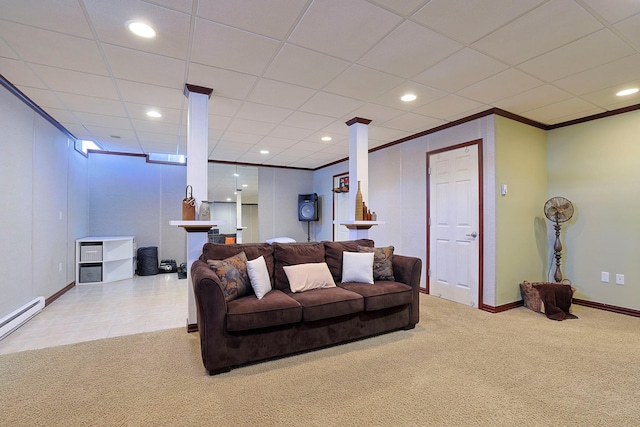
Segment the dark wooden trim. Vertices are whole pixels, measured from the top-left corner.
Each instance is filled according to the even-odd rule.
[[[112,151],[96,150],[88,150],[88,153],[95,154],[101,154],[114,155],[125,156],[136,157],[147,158],[146,154],[135,153],[121,152]]]
[[[221,160],[209,159],[208,162],[213,163],[225,164],[242,166],[263,167],[275,168],[282,169],[302,170],[309,171],[315,171],[316,169],[297,167],[284,166],[253,163],[241,162],[227,161]],[[187,161],[188,163],[188,158]]]
[[[46,112],[16,87],[11,83],[0,73],[0,84],[4,87],[11,93],[18,98],[38,114],[63,133],[68,137],[74,140],[74,143],[77,138],[56,120]]]
[[[357,117],[355,117],[349,120],[350,121],[345,122],[347,126],[350,126],[356,123],[360,123],[363,124],[368,125],[373,121],[368,119]]]
[[[547,126],[547,130],[550,130],[564,127],[582,123],[625,113],[635,111],[640,109],[640,103],[635,105],[621,108],[614,110],[604,112],[585,117],[564,122],[552,125]]]
[[[437,132],[450,128],[484,117],[491,115],[497,115],[535,127],[545,130],[549,130],[549,126],[543,124],[538,122],[509,112],[498,108],[492,108],[436,127],[390,142],[371,149],[367,152],[371,153],[377,151]],[[328,167],[348,160],[348,157],[347,157],[313,169],[314,171]],[[347,124],[351,122],[350,120]]]
[[[495,307],[483,304],[480,307],[481,310],[486,311],[492,313],[498,313],[510,310],[519,307],[523,306],[524,304],[523,300],[513,302],[509,303]]]
[[[640,317],[640,310],[638,310],[606,304],[581,299],[573,298],[572,302],[575,304],[588,307],[616,313],[623,314],[635,317]]]
[[[189,84],[185,84],[185,85],[183,93],[184,93],[185,97],[189,98],[189,93],[193,92],[194,93],[204,94],[208,96],[210,99],[212,92],[213,94],[213,90],[214,89],[205,87]]]
[[[76,282],[74,281],[68,285],[57,292],[51,296],[45,299],[45,307],[48,306],[63,295],[64,294],[71,289],[76,286]]]
[[[474,140],[426,152],[426,216],[425,220],[426,236],[426,271],[429,272],[430,268],[430,228],[428,223],[429,219],[430,205],[430,174],[428,173],[430,156],[440,153],[474,145],[477,145],[478,153],[478,242],[479,248],[478,257],[478,307],[483,308],[483,277],[484,271],[483,267],[484,255],[483,246],[484,248],[484,222],[483,207],[484,209],[483,176],[484,172],[483,167],[483,158],[482,154],[483,148],[483,139]],[[426,282],[426,293],[430,293],[429,281],[429,277],[427,273]]]
[[[197,323],[193,324],[191,324],[187,323],[187,333],[198,332],[198,325]]]

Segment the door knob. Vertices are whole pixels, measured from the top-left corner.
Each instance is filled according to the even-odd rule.
[[[471,234],[466,234],[467,237],[476,238],[478,234],[478,233],[474,231],[475,232],[469,233]]]

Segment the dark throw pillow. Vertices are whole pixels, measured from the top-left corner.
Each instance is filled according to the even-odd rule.
[[[207,260],[208,264],[218,277],[223,288],[225,299],[228,302],[240,297],[249,295],[251,287],[247,269],[247,258],[244,251],[238,254],[223,260]]]
[[[375,248],[360,246],[358,246],[358,252],[374,252],[374,261],[373,272],[374,280],[391,281],[395,281],[393,270],[392,259],[394,250],[394,246]]]

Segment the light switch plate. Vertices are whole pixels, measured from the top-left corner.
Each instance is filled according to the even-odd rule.
[[[616,274],[616,284],[620,285],[624,285],[624,274]]]
[[[609,283],[609,272],[601,272],[601,282]]]

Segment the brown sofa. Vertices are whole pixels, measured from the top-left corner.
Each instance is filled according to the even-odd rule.
[[[342,242],[283,243],[266,244],[262,243],[224,245],[225,244],[205,243],[200,259],[193,263],[191,273],[198,313],[198,326],[203,362],[207,371],[212,375],[249,363],[324,347],[396,330],[414,328],[419,320],[419,289],[422,263],[419,258],[393,255],[392,261],[394,281],[377,281],[373,284],[359,283],[341,283],[343,251],[356,252],[359,246],[374,247],[374,241],[367,239]],[[244,251],[248,261],[264,256],[273,289],[259,300],[254,293],[226,302],[220,279],[205,261],[226,259]],[[337,286],[292,293],[283,266],[326,262]]]

